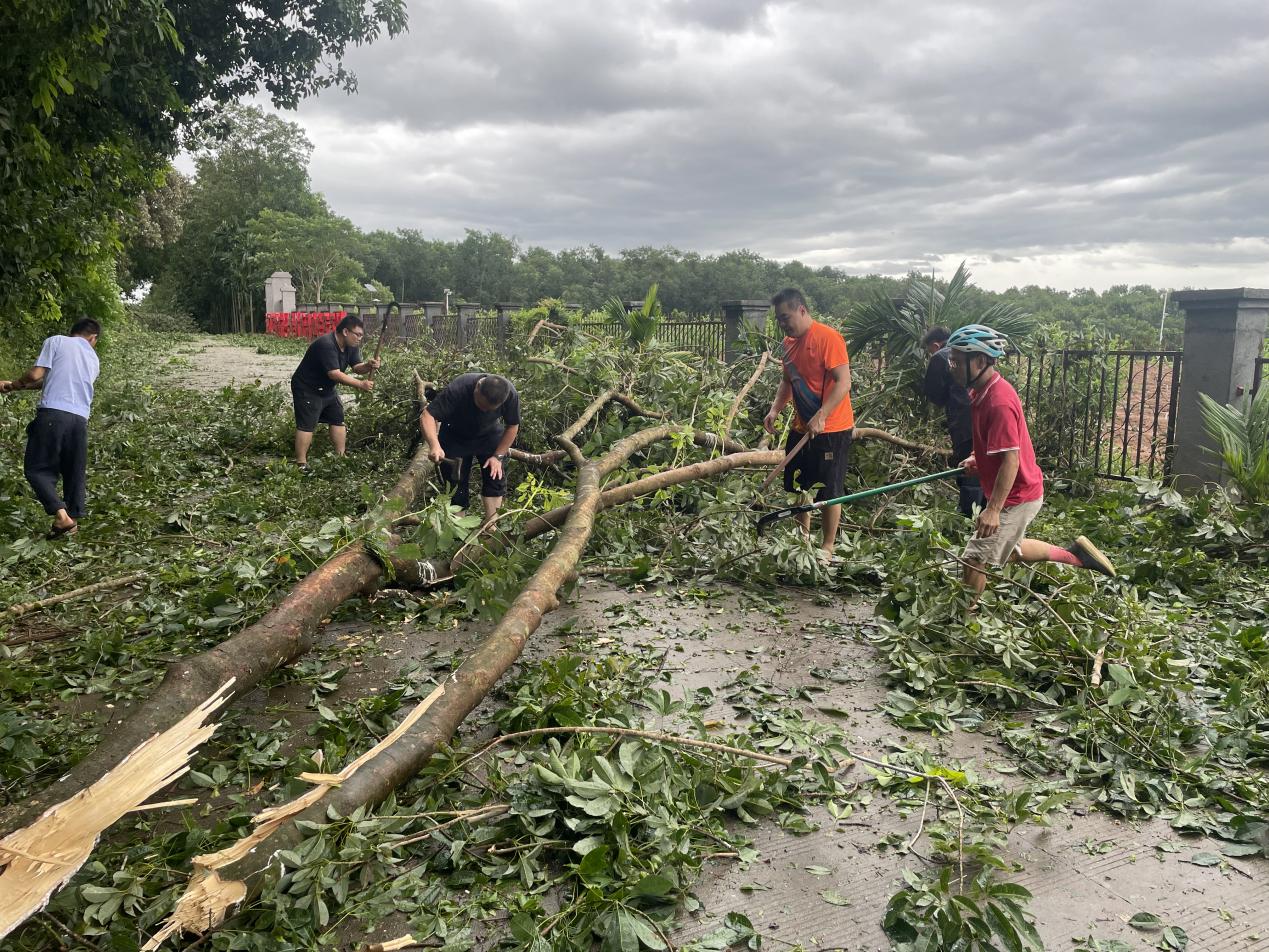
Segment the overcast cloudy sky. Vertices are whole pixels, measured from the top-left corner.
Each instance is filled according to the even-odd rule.
[[[1221,0],[847,3],[744,0],[410,0],[410,34],[351,53],[347,61],[360,78],[358,95],[326,94],[286,117],[301,122],[316,145],[311,178],[336,210],[364,228],[416,227],[431,237],[460,238],[464,228],[492,229],[554,250],[595,243],[612,252],[646,243],[714,253],[740,248],[859,273],[950,272],[963,256],[987,288],[1034,283],[1066,288],[1148,283],[1161,287],[1269,286],[1269,2]]]

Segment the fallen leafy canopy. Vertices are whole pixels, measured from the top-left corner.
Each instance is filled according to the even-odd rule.
[[[843,565],[826,568],[793,529],[759,541],[752,533],[757,475],[734,470],[713,480],[665,487],[598,515],[589,552],[601,566],[621,566],[634,583],[678,582],[702,592],[729,578],[777,604],[781,584],[885,593],[879,645],[890,659],[892,714],[906,731],[995,730],[1061,789],[1031,791],[1024,802],[918,750],[898,751],[867,787],[932,815],[923,832],[952,874],[917,877],[932,910],[954,894],[985,909],[999,884],[999,859],[1010,828],[1059,808],[1070,791],[1091,791],[1113,810],[1166,813],[1183,830],[1193,823],[1255,847],[1265,827],[1239,805],[1263,779],[1263,635],[1254,632],[1264,607],[1264,516],[1211,497],[1187,502],[1153,485],[1081,499],[1052,494],[1042,533],[1088,532],[1121,561],[1127,578],[1121,591],[1059,569],[1051,576],[1015,571],[993,587],[978,621],[966,625],[944,549],[958,552],[965,530],[946,493],[931,489],[844,514]],[[616,796],[611,817],[597,788],[567,784],[612,783],[599,758],[621,767],[621,743],[582,737],[523,745],[469,783],[445,749],[380,808],[312,819],[256,900],[228,919],[216,941],[229,948],[312,948],[393,913],[407,917],[412,935],[463,949],[509,913],[514,943],[531,947],[540,928],[563,948],[656,946],[674,912],[692,906],[687,885],[716,852],[749,858],[732,825],[771,817],[793,832],[810,827],[804,804],[820,797],[845,814],[854,795],[807,771],[795,779],[738,760],[721,769],[705,755],[677,753],[666,761],[668,791],[704,773],[725,783],[720,799]],[[166,532],[150,508],[134,503],[135,529],[77,542],[111,576],[147,564],[180,532],[183,547],[145,591],[98,612],[72,604],[54,607],[53,621],[83,625],[86,642],[44,657],[31,646],[3,670],[8,689],[113,700],[146,684],[165,660],[257,617],[297,573],[348,541],[359,510],[376,497],[379,474],[396,468],[413,418],[406,373],[389,365],[351,423],[353,439],[370,437],[348,461],[318,463],[317,476],[304,483],[280,460],[290,434],[284,404],[268,390],[213,395],[203,406],[154,390],[146,413],[114,421],[101,438],[123,455],[106,495],[152,494],[157,508],[193,500]],[[340,690],[356,654],[326,647],[267,683],[290,698],[253,719],[230,711],[219,739],[210,741],[186,784],[214,798],[208,817],[126,819],[50,911],[89,934],[134,936],[171,912],[189,857],[222,849],[240,837],[250,815],[305,791],[297,777],[347,763],[395,727],[405,701],[423,696],[464,659],[443,658],[393,677],[376,693],[356,697]],[[690,734],[702,706],[656,687],[585,666],[550,691],[532,665],[500,700],[504,731],[567,723],[663,724],[671,716]],[[748,365],[725,374],[655,348],[641,356],[637,393],[645,407],[668,408],[680,428],[616,477],[630,484],[702,458],[693,430],[723,431]],[[345,605],[333,622],[454,626],[460,616],[499,617],[546,552],[547,536],[513,544],[460,570],[449,591],[420,599],[389,591]],[[526,396],[525,448],[539,453],[605,389],[627,389],[632,368],[607,347],[569,331],[550,356],[578,370],[492,359],[483,366],[508,372]],[[722,739],[793,757],[813,757],[835,737],[830,726],[770,704],[768,689],[746,684],[752,732]],[[515,541],[533,515],[567,504],[573,471],[560,463],[517,468],[500,531]],[[670,863],[679,883],[661,897],[630,896],[617,906],[602,897],[661,873],[657,842],[622,837],[622,816],[637,807],[682,840]],[[46,714],[13,719],[17,750],[40,728],[45,779],[92,737],[51,702]],[[21,569],[13,595],[25,600],[89,580],[57,576],[59,550],[31,541],[0,556]],[[466,528],[440,498],[424,506],[406,542],[417,558],[449,557]],[[928,470],[931,461],[882,446],[861,446],[854,478],[864,485]],[[648,423],[609,403],[579,437],[590,454]],[[582,834],[596,836],[625,875],[600,887],[580,873]],[[754,446],[775,376],[767,375],[736,416],[733,436]],[[946,925],[903,898],[893,925],[922,935]],[[1176,723],[1185,726],[1148,761],[1126,740]],[[580,639],[561,658],[585,665],[624,655]],[[1089,688],[1090,667],[1104,630],[1110,631],[1104,689]],[[441,380],[461,367],[435,355],[411,355],[426,376]],[[551,755],[572,772],[565,787],[550,787],[537,765],[557,775]],[[727,924],[727,941],[757,941],[738,915]],[[886,427],[932,442],[912,421],[886,420]],[[663,749],[641,743],[639,766],[659,764]],[[539,802],[553,811],[533,818],[529,805],[493,813],[496,805]],[[31,927],[14,938],[33,949],[48,937]],[[1219,744],[1206,763],[1183,744]],[[13,794],[40,783],[14,770]],[[267,572],[238,577],[247,558]],[[1216,718],[1192,716],[1196,696]],[[911,781],[901,767],[940,779]],[[391,843],[425,835],[397,852]]]

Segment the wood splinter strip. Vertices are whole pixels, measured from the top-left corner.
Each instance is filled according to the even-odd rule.
[[[207,721],[227,700],[234,681],[230,680],[173,726],[141,743],[132,753],[92,785],[50,808],[27,826],[0,839],[0,939],[45,906],[53,893],[70,879],[88,859],[102,832],[130,811],[172,804],[145,804],[146,800],[188,771],[188,762],[195,749],[209,738],[219,724]]]
[[[230,911],[245,898],[247,891],[245,882],[221,879],[218,870],[241,860],[267,839],[285,822],[321,800],[327,792],[348,780],[359,768],[398,741],[446,691],[442,683],[412,710],[390,734],[336,774],[303,774],[304,779],[318,784],[300,796],[288,802],[262,811],[253,818],[254,831],[220,852],[195,856],[191,861],[193,868],[188,886],[163,926],[141,949],[146,952],[157,949],[170,937],[186,933],[201,934],[219,925]]]

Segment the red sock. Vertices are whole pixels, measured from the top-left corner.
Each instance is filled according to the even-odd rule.
[[[1075,566],[1081,566],[1082,564],[1077,556],[1067,549],[1056,546],[1050,545],[1048,559],[1051,562],[1063,563]]]

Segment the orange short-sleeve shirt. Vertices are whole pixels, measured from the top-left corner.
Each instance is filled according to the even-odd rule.
[[[839,332],[815,320],[806,333],[799,338],[787,337],[783,338],[784,354],[784,374],[786,381],[793,382],[789,369],[790,363],[817,399],[821,401],[831,388],[832,382],[829,372],[838,367],[849,364],[849,357],[845,341]],[[831,433],[851,429],[854,425],[853,407],[848,393],[828,417],[824,432]],[[794,427],[799,433],[805,430],[805,424],[794,401]]]

